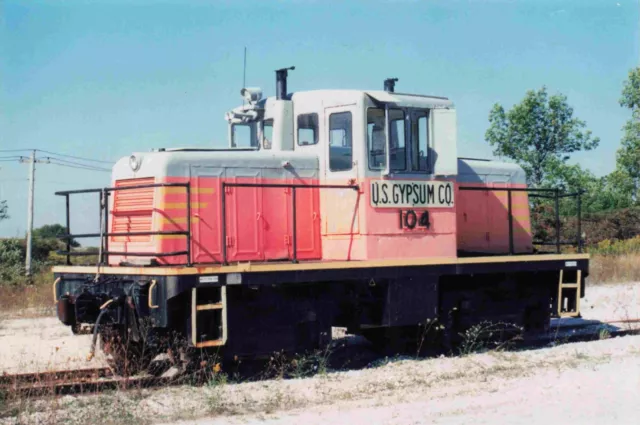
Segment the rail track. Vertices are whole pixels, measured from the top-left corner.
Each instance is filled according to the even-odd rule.
[[[36,397],[70,394],[85,394],[96,393],[114,389],[125,390],[136,388],[146,388],[167,385],[182,382],[174,378],[166,378],[147,375],[127,377],[115,376],[109,368],[94,368],[90,369],[70,370],[17,374],[0,376],[0,393],[17,396]]]
[[[144,375],[127,377],[115,376],[110,368],[92,368],[88,369],[53,371],[30,373],[0,375],[0,396],[6,395],[33,397],[46,397],[58,395],[75,395],[96,393],[112,390],[126,390],[148,388],[191,383],[195,384],[204,382],[201,376],[197,374],[186,377],[182,375],[171,377]],[[549,332],[538,337],[521,340],[515,344],[516,348],[525,349],[534,349],[556,344],[561,344],[597,340],[603,338],[602,330],[606,330],[606,338],[640,335],[640,319],[628,319],[607,322],[591,321],[584,320],[561,322],[552,327]],[[358,346],[365,348],[367,344],[361,337],[359,342],[347,344],[352,350]],[[621,329],[617,325],[627,325],[628,329]],[[358,368],[357,364],[352,364],[352,368]]]
[[[635,335],[640,335],[640,319],[631,319],[608,321],[603,322],[592,320],[573,319],[564,323],[561,321],[557,324],[551,327],[547,333],[537,338],[527,339],[522,342],[522,348],[537,348],[557,344],[592,341],[604,338],[611,338]],[[626,329],[619,328],[619,325],[627,325]]]

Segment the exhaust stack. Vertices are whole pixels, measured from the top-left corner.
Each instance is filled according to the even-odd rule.
[[[288,71],[296,69],[292,66],[288,68],[284,68],[276,70],[276,100],[282,100],[286,99],[287,95],[287,81]]]
[[[393,93],[395,88],[395,84],[398,80],[398,78],[388,78],[384,80],[384,91],[386,91],[392,93]]]

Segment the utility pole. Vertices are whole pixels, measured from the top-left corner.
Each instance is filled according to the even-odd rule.
[[[26,277],[31,277],[32,273],[32,251],[33,229],[34,207],[35,183],[35,167],[36,163],[44,163],[48,164],[52,163],[58,165],[97,171],[110,171],[107,169],[62,159],[55,157],[46,157],[43,159],[36,159],[37,149],[23,149],[32,151],[29,157],[19,156],[18,161],[22,163],[30,163],[28,178],[29,182],[28,204],[27,217],[26,247],[25,266]],[[89,161],[107,162],[108,161],[95,160],[70,156],[69,155],[57,154],[49,152],[54,155]],[[51,159],[56,160],[56,162],[51,162]]]
[[[30,162],[29,173],[29,190],[28,199],[27,222],[26,249],[25,264],[26,277],[30,277],[32,269],[32,235],[33,227],[34,205],[35,172],[35,165],[37,162],[46,163],[50,162],[47,160],[40,160],[36,159],[36,150],[33,149],[29,158],[20,157],[20,162]]]
[[[31,153],[29,172],[29,184],[28,207],[27,225],[26,248],[26,255],[25,264],[26,276],[31,276],[32,243],[33,220],[34,210],[34,196],[35,174],[36,152],[34,149]]]

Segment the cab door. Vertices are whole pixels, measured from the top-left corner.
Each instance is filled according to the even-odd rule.
[[[340,185],[359,184],[358,163],[356,159],[361,157],[362,145],[355,140],[362,140],[362,135],[355,123],[359,119],[355,105],[328,107],[324,110],[324,131],[322,135],[325,146],[323,150],[324,161],[323,172],[324,184]],[[345,236],[359,234],[359,207],[360,195],[358,191],[348,188],[343,189],[321,189],[322,218],[323,216],[322,231],[323,235],[341,235]]]

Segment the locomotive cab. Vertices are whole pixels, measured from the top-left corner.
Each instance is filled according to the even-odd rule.
[[[292,151],[314,155],[318,161],[318,182],[323,185],[357,185],[359,190],[319,190],[320,211],[314,211],[322,231],[323,259],[372,259],[377,258],[431,256],[452,257],[456,255],[455,182],[458,163],[456,152],[456,113],[452,102],[442,97],[398,94],[385,84],[388,91],[322,90],[279,95],[247,104],[228,112],[230,147],[248,146],[273,155]],[[395,224],[404,222],[409,211],[409,226]],[[394,211],[399,207],[410,207],[403,211]],[[435,209],[429,215],[426,206]],[[413,237],[405,238],[410,230]]]

